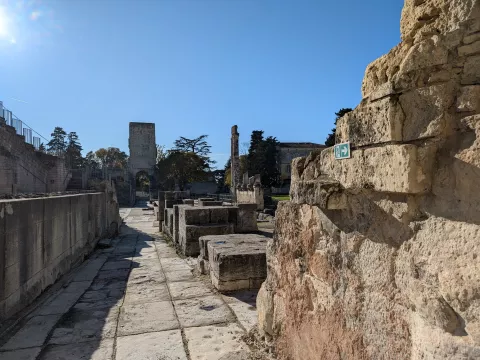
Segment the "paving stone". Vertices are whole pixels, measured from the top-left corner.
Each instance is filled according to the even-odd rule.
[[[118,332],[119,336],[161,331],[175,329],[179,328],[179,324],[175,316],[174,309],[170,301],[163,301],[161,302],[156,302],[137,304],[126,304],[121,309],[119,321]]]
[[[140,253],[135,253],[133,259],[133,261],[136,261],[150,259],[154,260],[154,259],[158,260],[158,256],[156,251],[152,252],[146,252],[139,254]]]
[[[101,269],[103,271],[108,270],[125,269],[129,269],[132,265],[132,261],[128,259],[120,259],[116,260],[110,260],[106,262],[105,263]]]
[[[258,323],[258,318],[256,306],[246,303],[238,301],[240,302],[232,303],[228,304],[228,305],[234,313],[238,320],[245,329],[249,331],[255,327]]]
[[[236,321],[230,310],[221,299],[215,296],[208,296],[199,298],[174,301],[175,308],[180,322],[183,327],[202,326]]]
[[[76,281],[70,282],[67,286],[63,287],[63,292],[68,293],[77,293],[86,291],[90,286],[92,282],[92,281],[88,280],[90,281]]]
[[[131,269],[118,269],[114,270],[103,270],[98,272],[97,280],[98,279],[116,279],[121,281],[122,280],[126,280],[129,274],[130,270]]]
[[[43,344],[52,328],[53,328],[62,315],[63,314],[55,314],[57,315],[40,316],[36,316],[32,318],[3,346],[1,350],[12,350],[24,348],[37,347],[43,345]]]
[[[135,359],[150,360],[187,360],[187,357],[184,348],[181,334],[179,330],[175,330],[171,331],[155,332],[145,334],[119,337],[117,340],[116,360],[131,360]]]
[[[124,302],[126,304],[142,303],[163,301],[170,300],[169,292],[165,283],[141,283],[139,284],[133,284],[128,286],[126,292]]]
[[[211,289],[203,283],[199,281],[183,281],[179,282],[172,282],[168,285],[173,300],[185,299],[197,297],[201,297],[210,295],[214,295]]]
[[[118,289],[125,290],[127,283],[126,281],[119,281],[115,279],[96,279],[91,285],[89,290],[116,290]]]
[[[69,311],[70,308],[75,304],[85,291],[84,287],[79,287],[73,286],[67,291],[62,291],[56,296],[50,299],[33,313],[33,316],[46,315],[59,314],[63,314]]]
[[[86,342],[77,344],[59,345],[48,345],[42,353],[38,360],[108,360],[112,359],[113,353],[113,347],[114,343],[113,339],[103,339],[105,340]]]
[[[40,352],[41,351],[41,347],[36,347],[34,348],[24,349],[4,352],[0,352],[0,359],[5,360],[35,360]]]
[[[128,285],[146,283],[157,284],[165,282],[166,280],[164,273],[159,269],[154,269],[154,270],[142,268],[133,268],[128,279]]]
[[[230,353],[235,353],[241,351],[247,351],[249,347],[240,339],[244,332],[237,324],[233,324],[206,326],[185,329],[185,334],[188,344],[191,360],[218,360]]]
[[[119,312],[119,308],[113,308],[111,309],[98,309],[90,311],[73,310],[64,316],[54,331],[49,341],[49,344],[66,344],[90,341],[94,339],[111,338],[115,336]]]
[[[121,282],[122,286],[120,287],[115,287],[113,283],[111,283],[103,288],[99,290],[90,290],[85,293],[74,306],[74,309],[79,310],[101,309],[117,307],[122,305],[125,288],[125,282]]]
[[[182,269],[180,270],[174,270],[169,272],[165,272],[165,275],[168,281],[170,282],[187,281],[191,281],[195,279],[194,274],[193,276],[192,270]]]
[[[78,270],[77,274],[73,277],[73,281],[84,281],[93,280],[104,263],[105,263],[106,259],[105,257],[99,257],[99,258],[92,260],[87,260],[82,267]]]

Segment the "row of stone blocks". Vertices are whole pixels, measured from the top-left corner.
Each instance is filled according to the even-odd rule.
[[[264,236],[256,234],[228,234],[230,235],[207,236],[203,236],[199,238],[200,255],[198,258],[198,267],[201,273],[205,274],[209,274],[213,285],[220,291],[230,291],[248,289],[258,289],[266,278],[267,273],[266,256],[266,247],[268,238]]]
[[[173,239],[175,244],[184,256],[197,256],[200,254],[199,237],[207,235],[220,235],[236,233],[243,233],[254,232],[258,230],[256,222],[256,204],[241,204],[238,206],[195,206],[183,204],[177,204],[170,208],[165,209],[164,221],[162,223],[162,231]]]

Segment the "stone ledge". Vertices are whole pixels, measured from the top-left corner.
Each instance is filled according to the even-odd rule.
[[[347,207],[347,201],[346,196],[341,185],[338,181],[325,177],[315,180],[293,182],[290,191],[290,197],[292,202],[298,204],[316,205],[323,209],[335,210],[344,209]]]

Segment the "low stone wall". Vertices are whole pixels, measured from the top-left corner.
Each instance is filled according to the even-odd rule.
[[[46,289],[73,267],[81,262],[94,248],[99,239],[108,235],[114,235],[121,220],[119,216],[115,192],[111,186],[106,186],[105,192],[30,199],[0,200],[0,320],[8,318],[28,305]]]

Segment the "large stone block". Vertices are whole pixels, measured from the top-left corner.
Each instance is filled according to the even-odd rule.
[[[402,145],[392,145],[353,151],[351,159],[338,160],[334,159],[333,149],[326,149],[321,153],[320,166],[320,173],[325,174],[338,181],[345,189],[359,189],[363,188],[383,192],[401,193],[410,194],[425,193],[431,189],[431,164],[434,156],[424,156],[425,151],[412,144],[404,144]],[[307,166],[314,166],[319,163],[314,162]]]
[[[198,256],[200,253],[199,238],[206,235],[219,235],[230,234],[234,232],[234,228],[233,224],[209,224],[205,225],[187,225],[180,228],[179,233],[179,241],[181,250],[184,256]]]
[[[335,210],[344,209],[347,207],[347,199],[343,189],[339,182],[326,177],[325,177],[309,181],[297,181],[292,183],[290,191],[290,198],[293,203],[302,204],[316,205],[323,209]]]
[[[267,272],[266,257],[266,252],[267,238],[263,236],[250,234],[246,235],[235,234],[225,236],[211,237],[208,243],[208,252],[212,284],[220,291],[227,291],[245,289],[259,289],[266,276]]]
[[[373,102],[364,102],[353,111],[347,114],[338,120],[336,130],[336,142],[339,143],[349,141],[355,146],[360,146],[387,142],[392,141],[400,141],[402,138],[402,127],[404,119],[404,115],[397,99],[393,97],[389,97]]]
[[[421,138],[432,137],[441,135],[445,128],[448,122],[449,110],[454,103],[454,87],[452,83],[446,83],[417,89],[404,93],[399,97],[402,111],[405,115],[403,124],[402,141],[409,141]]]
[[[180,207],[179,212],[180,226],[187,225],[197,225],[206,224],[210,222],[210,212],[208,208],[196,207]]]

